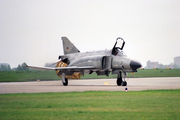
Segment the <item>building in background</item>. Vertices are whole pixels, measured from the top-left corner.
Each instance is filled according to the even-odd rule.
[[[148,61],[147,62],[146,69],[151,69],[158,68],[159,63],[157,62],[151,62],[150,60]]]
[[[176,57],[174,57],[174,68],[180,68],[180,56]]]
[[[158,62],[152,62],[150,61],[151,60],[147,61],[146,67],[144,68],[149,69],[156,69],[154,68],[161,69],[180,69],[180,56],[176,56],[178,57],[174,57],[174,63],[170,63],[169,65],[164,65]]]

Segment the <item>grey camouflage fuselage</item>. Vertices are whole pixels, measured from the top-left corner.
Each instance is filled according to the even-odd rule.
[[[127,82],[126,81],[122,79],[122,75],[120,74],[124,73],[124,76],[126,76],[126,72],[137,72],[137,69],[141,67],[141,63],[137,61],[131,59],[127,57],[123,51],[122,51],[125,44],[125,41],[121,38],[120,37],[116,39],[116,42],[114,46],[111,50],[105,50],[99,51],[87,52],[81,53],[70,41],[67,37],[62,37],[64,55],[60,55],[58,59],[60,61],[56,63],[56,67],[45,67],[25,66],[27,67],[40,70],[55,70],[58,76],[62,78],[62,82],[64,86],[68,86],[68,78],[73,79],[80,79],[81,75],[84,75],[84,73],[88,73],[91,74],[96,71],[97,75],[104,75],[109,76],[109,73],[112,72],[112,74],[118,74],[117,79],[117,85],[120,86],[126,86]],[[119,39],[123,41],[122,46],[120,47],[116,46]]]

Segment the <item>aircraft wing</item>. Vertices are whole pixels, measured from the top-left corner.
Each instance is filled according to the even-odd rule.
[[[33,69],[42,70],[71,70],[84,69],[95,69],[95,67],[93,66],[83,66],[79,67],[77,66],[63,67],[54,67],[56,68],[48,67],[43,67],[29,66],[25,66],[25,67]]]

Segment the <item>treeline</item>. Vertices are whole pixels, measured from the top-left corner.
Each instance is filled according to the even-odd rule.
[[[0,71],[29,71],[29,68],[23,67],[27,65],[25,62],[23,63],[18,65],[17,68],[13,68],[12,70],[9,64],[8,65],[6,64],[1,64],[0,67]]]

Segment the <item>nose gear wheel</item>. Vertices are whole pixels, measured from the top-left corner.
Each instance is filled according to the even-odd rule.
[[[123,82],[122,76],[122,72],[120,70],[117,77],[117,86],[127,86],[127,82],[125,80],[126,73],[124,71],[124,80]]]

